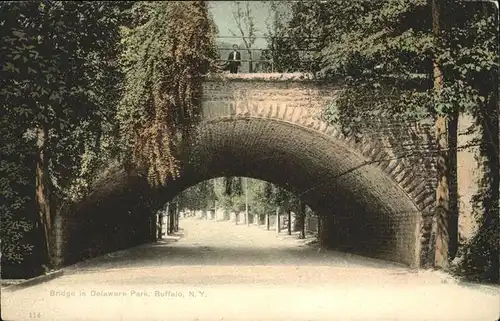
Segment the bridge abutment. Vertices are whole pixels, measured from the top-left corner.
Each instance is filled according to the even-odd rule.
[[[139,184],[135,185],[125,186],[109,194],[99,195],[92,195],[86,201],[61,210],[56,217],[54,224],[51,260],[53,267],[59,267],[75,263],[101,255],[135,246],[156,240],[156,225],[149,186],[143,182]]]

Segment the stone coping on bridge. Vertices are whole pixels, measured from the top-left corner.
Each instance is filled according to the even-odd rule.
[[[205,80],[233,80],[256,81],[319,81],[322,80],[311,73],[239,73],[235,74],[229,73],[223,73],[221,74],[209,74],[205,76]]]
[[[235,74],[227,72],[222,73],[215,73],[204,75],[204,80],[229,80],[252,81],[308,81],[336,83],[343,83],[345,79],[339,77],[331,76],[324,78],[313,73],[304,73],[300,72],[288,73],[237,73]],[[424,74],[393,74],[386,77],[388,79],[396,79],[409,81],[422,80],[426,80],[427,76]]]

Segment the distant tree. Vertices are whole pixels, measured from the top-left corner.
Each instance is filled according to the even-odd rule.
[[[321,69],[320,62],[321,60],[318,54],[325,45],[328,30],[323,27],[321,27],[333,13],[331,9],[320,1],[299,1],[295,2],[291,1],[268,1],[270,15],[266,21],[267,29],[266,38],[267,36],[269,48],[265,53],[265,58],[273,60],[275,70],[279,72],[316,72]]]
[[[179,203],[179,208],[184,208],[192,210],[202,210],[204,211],[213,208],[213,203],[216,198],[215,192],[211,181],[203,181],[203,182],[188,188],[178,195],[174,200]]]
[[[255,24],[254,18],[250,6],[250,1],[245,1],[245,5],[243,8],[241,1],[236,1],[232,3],[235,7],[233,14],[233,18],[236,24],[238,30],[236,32],[230,29],[231,34],[234,36],[238,35],[241,36],[246,50],[248,54],[249,62],[249,72],[252,73],[253,71],[253,62],[252,47],[256,40],[256,36],[257,28]]]

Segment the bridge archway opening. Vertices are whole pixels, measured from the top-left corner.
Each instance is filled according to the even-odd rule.
[[[197,138],[184,162],[185,164],[180,178],[169,182],[159,193],[167,200],[172,198],[183,190],[202,181],[223,176],[234,176],[247,177],[268,181],[297,195],[315,212],[320,216],[324,226],[324,243],[336,248],[409,265],[418,265],[418,224],[420,212],[407,194],[385,173],[375,166],[363,165],[365,158],[341,143],[311,130],[288,122],[254,117],[234,116],[212,119],[202,123],[198,128]]]
[[[410,197],[380,168],[367,163],[364,156],[343,142],[306,127],[282,120],[241,115],[231,115],[204,120],[197,126],[195,138],[183,157],[180,178],[168,180],[166,186],[155,190],[150,190],[144,180],[138,176],[131,178],[119,170],[110,174],[108,181],[121,181],[99,190],[98,198],[84,207],[77,216],[85,220],[87,215],[109,215],[109,211],[141,211],[137,204],[148,197],[154,196],[154,211],[188,187],[212,178],[228,176],[248,177],[267,181],[284,188],[299,196],[321,219],[323,243],[333,248],[412,266],[419,266],[420,249],[419,222],[421,213]],[[76,243],[88,237],[79,226],[71,243]]]

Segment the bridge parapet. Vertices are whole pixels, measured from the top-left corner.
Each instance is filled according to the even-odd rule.
[[[228,73],[224,74],[211,74],[206,76],[205,80],[209,81],[212,80],[219,80],[223,79],[234,80],[273,81],[322,81],[318,78],[312,73],[234,73],[236,74]]]
[[[339,89],[337,84],[323,82],[314,78],[313,74],[301,73],[279,73],[259,74],[253,73],[251,74],[226,74],[218,76],[208,76],[204,82],[202,103],[205,115],[210,114],[207,110],[220,109],[230,110],[232,114],[250,114],[273,118],[277,117],[279,112],[293,114],[294,119],[298,120],[304,116],[318,118],[323,108],[335,100]]]

